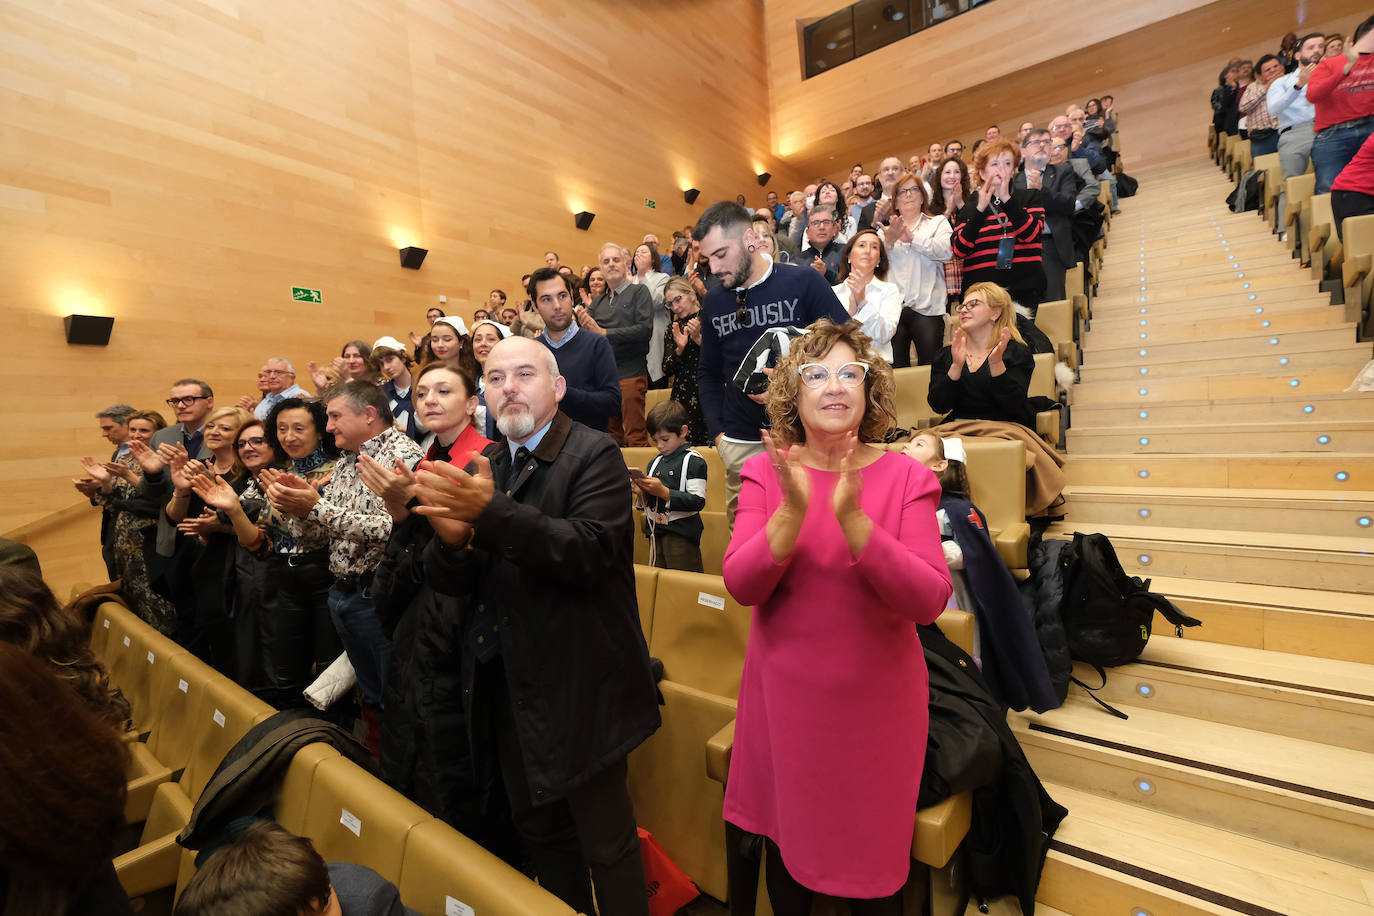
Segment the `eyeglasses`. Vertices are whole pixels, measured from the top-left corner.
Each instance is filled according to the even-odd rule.
[[[919,195],[921,193],[921,189],[915,185],[898,189],[896,193],[898,197],[905,196]]]
[[[284,369],[268,369],[260,374],[273,375],[284,375],[293,374]]]
[[[687,300],[686,294],[679,294],[666,300],[666,304],[670,309],[679,305]]]
[[[954,311],[956,312],[971,311],[985,303],[978,300],[968,300],[954,306]]]
[[[818,227],[824,227],[833,226],[836,222],[832,219],[813,219],[808,220],[810,225]]]
[[[208,400],[209,396],[190,396],[188,397],[175,397],[167,399],[165,402],[168,406],[174,408],[178,407],[191,406],[196,400]]]
[[[735,291],[737,304],[736,319],[736,323],[742,326],[747,316],[747,290],[742,288]]]
[[[267,444],[267,439],[263,437],[252,437],[238,440],[237,447],[241,449],[247,447],[261,448]]]
[[[841,384],[845,387],[852,388],[863,384],[868,370],[868,364],[863,362],[848,362],[837,368],[835,372]],[[810,363],[799,366],[798,373],[804,385],[809,388],[821,387],[830,379],[831,371],[827,366],[817,363]]]
[[[1026,145],[1031,146],[1047,145],[1051,143],[1051,139],[1045,135],[1040,137],[1026,141]]]

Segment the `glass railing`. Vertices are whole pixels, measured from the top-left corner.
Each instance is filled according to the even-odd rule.
[[[811,78],[861,56],[931,27],[992,0],[862,0],[815,22],[803,29],[803,62],[804,78]]]

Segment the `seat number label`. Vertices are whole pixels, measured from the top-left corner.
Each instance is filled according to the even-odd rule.
[[[698,604],[718,610],[723,610],[726,605],[725,598],[703,592],[698,592]]]
[[[475,912],[473,908],[458,900],[450,896],[445,896],[445,916],[475,916]]]
[[[213,716],[214,723],[223,729],[226,723],[226,718],[222,711],[215,709]]]
[[[340,823],[347,829],[356,836],[360,838],[361,828],[361,820],[355,815],[346,809],[341,809]]]

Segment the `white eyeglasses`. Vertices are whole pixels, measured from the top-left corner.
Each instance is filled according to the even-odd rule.
[[[843,386],[853,388],[863,384],[868,370],[868,364],[863,362],[847,362],[834,371]],[[816,362],[799,366],[798,372],[803,384],[810,388],[816,388],[825,384],[831,376],[831,370],[826,366]]]

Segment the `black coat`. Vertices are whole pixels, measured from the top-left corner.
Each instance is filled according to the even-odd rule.
[[[434,538],[421,554],[427,582],[438,591],[472,597],[475,605],[467,623],[462,664],[467,712],[490,699],[474,694],[475,638],[497,624],[500,652],[533,803],[550,802],[623,758],[657,729],[661,723],[645,640],[639,622],[633,572],[633,520],[627,471],[620,451],[608,436],[576,423],[560,412],[529,459],[515,469],[505,440],[486,448],[496,488],[492,501],[475,522],[476,533],[469,549],[453,550]]]
[[[1041,200],[1050,232],[1048,236],[1042,236],[1042,245],[1055,245],[1061,264],[1072,265],[1078,260],[1074,246],[1073,221],[1076,210],[1077,196],[1084,186],[1084,181],[1068,162],[1058,165],[1047,165],[1042,175]],[[1028,186],[1026,176],[1023,170],[1013,177],[1013,188],[1024,189]]]

